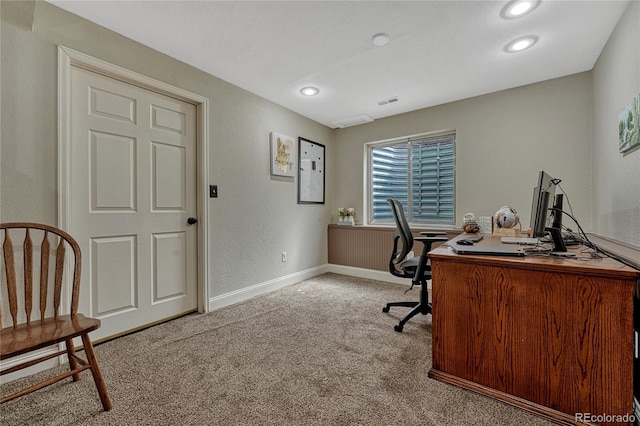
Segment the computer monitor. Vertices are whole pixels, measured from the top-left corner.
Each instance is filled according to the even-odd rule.
[[[537,185],[534,189],[533,196],[530,227],[531,227],[532,237],[540,237],[546,234],[545,229],[549,220],[551,213],[550,209],[554,201],[555,189],[557,180],[544,171],[540,171],[538,176]]]

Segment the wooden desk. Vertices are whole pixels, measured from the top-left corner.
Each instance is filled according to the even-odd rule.
[[[433,364],[429,377],[463,387],[501,400],[557,422],[574,424],[576,413],[623,415],[633,413],[633,364],[634,342],[633,319],[633,296],[640,272],[611,259],[567,260],[528,256],[523,258],[455,254],[450,247],[443,246],[431,251],[433,314]],[[501,244],[498,238],[486,236],[479,244]]]

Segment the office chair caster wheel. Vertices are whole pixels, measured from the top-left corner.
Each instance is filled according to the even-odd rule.
[[[403,330],[403,325],[395,325],[394,328],[395,331],[398,332],[402,332]]]
[[[386,306],[382,308],[382,312],[387,313],[389,312],[390,308],[389,306]]]

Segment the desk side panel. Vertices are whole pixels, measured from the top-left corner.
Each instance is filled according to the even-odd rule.
[[[634,281],[568,271],[520,269],[512,265],[506,266],[458,262],[452,259],[432,259],[433,279],[433,369],[572,415],[579,412],[625,414],[632,412],[633,330],[633,297]]]

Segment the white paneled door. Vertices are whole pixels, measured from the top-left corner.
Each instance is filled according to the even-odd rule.
[[[197,224],[193,224],[196,213],[196,109],[194,105],[76,67],[71,68],[70,232],[80,243],[83,255],[82,285],[80,311],[102,320],[102,327],[91,335],[95,339],[104,339],[197,309]]]

